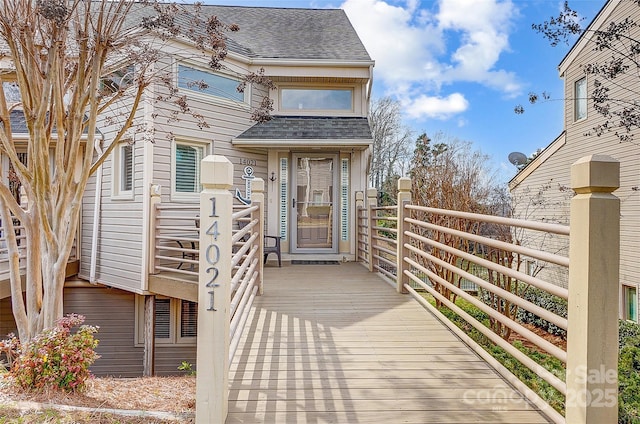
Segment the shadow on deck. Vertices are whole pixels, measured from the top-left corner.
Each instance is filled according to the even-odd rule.
[[[302,265],[279,268],[265,268],[265,294],[256,300],[239,348],[231,367],[229,413],[226,423],[464,423],[547,423],[547,419],[442,324],[408,295],[398,295],[393,288],[358,264],[349,263],[338,265]]]

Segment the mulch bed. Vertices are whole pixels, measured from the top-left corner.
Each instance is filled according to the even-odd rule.
[[[14,386],[7,377],[0,375],[0,404],[4,404],[8,401],[20,402],[20,401],[77,406],[91,408],[103,408],[150,411],[163,411],[181,414],[195,413],[195,377],[153,377],[124,379],[120,378],[94,378],[87,382],[86,388],[83,392],[70,394],[56,390],[45,390],[38,392],[27,391]],[[159,422],[154,420],[124,419],[119,422],[143,423],[141,422]]]

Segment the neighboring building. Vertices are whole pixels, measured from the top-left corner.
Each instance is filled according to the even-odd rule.
[[[224,155],[233,162],[237,189],[245,194],[245,167],[251,166],[254,176],[265,179],[267,234],[280,235],[285,259],[298,258],[349,260],[355,259],[355,193],[366,191],[371,140],[368,118],[373,63],[343,10],[205,6],[202,11],[239,26],[241,31],[228,34],[227,71],[212,72],[207,66],[207,59],[184,41],[167,41],[163,51],[172,53],[170,61],[159,65],[171,70],[179,88],[189,99],[189,106],[203,115],[211,128],[199,128],[196,119],[170,120],[172,106],[153,100],[167,88],[159,84],[149,90],[149,96],[138,114],[137,123],[153,130],[132,137],[133,144],[122,143],[89,182],[83,204],[78,250],[79,265],[78,278],[65,288],[65,310],[86,315],[88,323],[100,325],[98,353],[103,356],[93,369],[95,373],[128,376],[141,375],[144,346],[142,327],[145,296],[155,296],[156,343],[155,368],[158,374],[175,373],[182,360],[195,362],[196,283],[177,282],[150,273],[152,248],[151,197],[159,192],[161,204],[198,205],[200,160],[208,154]],[[237,92],[238,75],[262,68],[278,88],[268,93],[274,104],[273,119],[261,125],[251,121],[251,110],[267,91],[256,89]],[[12,327],[8,282],[0,282],[0,329],[5,333]],[[104,120],[100,126],[104,148],[114,136],[115,127]],[[188,81],[205,79],[210,85],[206,90],[195,90]],[[122,68],[120,78],[126,78],[127,68]]]
[[[602,63],[611,57],[610,51],[596,51],[590,39],[594,30],[603,29],[613,22],[620,22],[630,17],[636,23],[640,18],[640,7],[634,2],[623,0],[610,0],[602,9],[584,33],[559,65],[560,76],[564,79],[565,117],[564,132],[511,180],[509,186],[515,200],[516,215],[524,218],[569,224],[569,201],[573,193],[570,188],[570,166],[581,157],[594,154],[608,155],[620,161],[620,188],[614,192],[621,202],[620,301],[620,317],[638,322],[637,304],[640,279],[640,240],[638,236],[640,229],[640,131],[633,130],[633,141],[620,141],[614,131],[605,132],[598,137],[592,129],[606,120],[593,107],[591,96],[597,77],[584,73],[583,65],[598,62]],[[635,68],[629,75],[618,77],[610,93],[613,99],[636,102],[640,81]],[[547,265],[540,270],[542,278],[563,286],[567,286],[567,274]],[[568,254],[568,241],[556,239],[532,242],[532,248],[541,243],[564,254]],[[636,40],[640,40],[640,29],[633,27],[629,35]],[[531,270],[535,272],[537,263],[531,263]]]

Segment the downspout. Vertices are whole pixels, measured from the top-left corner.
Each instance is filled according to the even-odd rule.
[[[101,164],[97,170],[96,181],[96,187],[95,191],[92,235],[90,265],[90,273],[89,282],[92,284],[96,284],[97,249],[98,235],[101,213],[100,211],[101,207],[102,179],[103,179],[103,165]],[[100,157],[103,153],[101,146],[101,140],[96,139],[94,146],[97,153]]]
[[[371,97],[373,81],[373,70],[374,66],[370,64],[369,71],[369,81],[367,89],[367,104],[369,104]],[[367,109],[367,116],[369,112]]]

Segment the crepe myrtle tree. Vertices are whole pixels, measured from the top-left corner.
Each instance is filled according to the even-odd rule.
[[[76,234],[82,197],[89,178],[100,166],[119,143],[131,138],[129,133],[141,131],[146,134],[145,140],[152,140],[152,128],[145,128],[136,122],[136,113],[149,97],[155,102],[172,102],[170,120],[181,114],[192,115],[201,127],[209,127],[202,115],[190,109],[187,98],[179,93],[167,69],[159,69],[164,47],[171,38],[187,39],[207,60],[211,69],[220,69],[227,53],[225,33],[240,30],[236,25],[223,23],[214,16],[207,16],[198,4],[187,6],[149,1],[5,0],[0,5],[0,154],[8,160],[0,161],[0,175],[6,176],[0,182],[0,215],[8,252],[12,306],[20,340],[25,343],[44,329],[53,327],[63,313],[63,289],[66,267]],[[104,149],[94,150],[93,142],[98,134],[97,122],[106,122],[116,128],[115,135]],[[120,85],[104,84],[104,77],[125,64],[134,70]],[[9,117],[22,114],[28,131],[28,140],[16,140]],[[274,86],[261,72],[242,75],[241,92],[247,84],[261,84],[269,89]],[[257,121],[268,120],[272,105],[266,96],[251,118]],[[26,287],[24,298],[21,284],[20,248],[25,249]],[[166,95],[145,96],[146,89],[153,83],[163,84]],[[24,227],[25,240],[19,241],[16,232],[18,223]],[[15,189],[20,186],[27,207],[22,206]],[[206,83],[196,83],[206,89]]]
[[[581,25],[583,21],[565,0],[563,9],[559,14],[540,24],[532,24],[532,29],[543,35],[554,47],[560,44],[568,44],[578,36],[586,37],[594,52],[605,52],[607,55],[594,55],[599,59],[582,65],[584,73],[593,77],[593,88],[588,97],[593,103],[593,108],[605,119],[592,128],[589,134],[601,135],[607,132],[613,132],[622,141],[637,143],[633,138],[633,131],[640,128],[640,104],[637,100],[638,94],[635,88],[640,70],[640,26],[629,16],[609,23],[601,29],[586,29]],[[528,99],[531,104],[551,99],[548,92],[539,93],[531,92]],[[517,105],[514,110],[518,114],[524,113],[525,109],[523,105]],[[632,8],[640,7],[640,0],[629,0]]]

